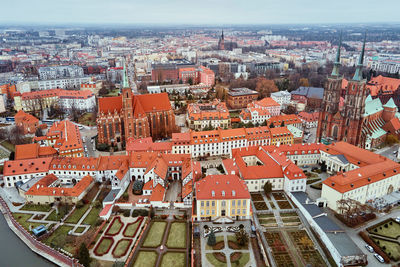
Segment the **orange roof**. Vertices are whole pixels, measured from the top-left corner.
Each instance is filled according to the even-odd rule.
[[[286,177],[290,180],[302,179],[306,179],[306,176],[302,170],[296,165],[292,162],[290,160],[290,164],[284,169],[284,173]]]
[[[288,114],[290,115],[284,115],[274,116],[269,119],[268,120],[268,125],[272,123],[273,123],[275,127],[279,127],[283,121],[284,123],[284,125],[297,124],[302,123],[300,119],[297,115],[293,114]]]
[[[210,103],[193,103],[188,105],[187,112],[188,116],[190,120],[215,120],[230,119],[230,114],[226,106],[225,102],[220,102],[219,100],[215,99]]]
[[[397,163],[386,158],[386,160],[379,162],[343,173],[339,173],[326,179],[323,183],[328,186],[341,193],[351,191],[360,187],[365,186],[396,175],[400,172],[400,165]]]
[[[183,186],[182,187],[182,194],[181,192],[182,198],[184,198],[188,195],[193,191],[193,183],[191,179],[189,182],[188,182]]]
[[[39,119],[38,119],[32,115],[24,112],[23,110],[19,110],[14,117],[17,123],[19,121],[29,123],[35,123],[39,122]]]
[[[109,156],[99,156],[97,159],[97,170],[101,171],[106,170],[118,170],[120,166],[124,163],[129,161],[129,156],[123,155],[113,155]]]
[[[150,197],[150,202],[153,201],[163,201],[165,193],[165,189],[161,184],[157,184],[155,188],[152,191],[152,193]]]
[[[261,100],[255,102],[255,105],[263,106],[263,107],[280,106],[280,104],[276,102],[273,98],[269,97],[266,97]]]
[[[372,77],[370,81],[369,80],[366,87],[370,90],[370,94],[373,96],[377,96],[379,93],[384,94],[393,94],[400,86],[400,79],[385,77],[381,75],[380,75],[376,77]]]
[[[320,150],[326,147],[324,144],[320,143],[309,143],[307,144],[300,144],[280,145],[278,149],[278,150],[285,153],[287,155],[302,154],[316,154],[314,153],[320,154]]]
[[[318,121],[319,117],[319,112],[315,112],[311,113],[305,112],[303,111],[298,114],[298,117],[305,121],[310,122],[314,121]]]
[[[67,151],[75,149],[82,150],[83,146],[79,129],[75,124],[68,120],[63,120],[65,121],[56,122],[51,126],[46,135],[46,138],[49,139],[55,140],[54,148],[58,149],[60,155],[62,155],[64,151]],[[40,139],[35,137],[34,140],[38,141]]]
[[[108,113],[108,112],[113,113],[115,112],[113,111],[121,112],[123,104],[122,103],[122,96],[117,96],[113,97],[103,97],[98,99],[98,106],[99,112]]]
[[[153,188],[153,180],[150,180],[144,184],[143,189],[144,190],[152,190]]]
[[[109,211],[112,207],[112,204],[106,204],[102,211],[100,212],[99,216],[106,216]]]
[[[136,152],[143,151],[141,152],[148,151],[172,152],[172,142],[153,142],[151,137],[144,138],[140,139],[136,139],[132,137],[129,137],[127,141],[126,147],[126,151],[134,151]]]
[[[22,100],[34,99],[45,98],[54,97],[65,98],[69,98],[86,99],[90,97],[93,97],[95,95],[89,90],[75,90],[53,89],[48,89],[50,90],[45,90],[29,92],[22,93]]]
[[[77,197],[81,195],[93,182],[93,178],[88,175],[84,177],[73,187],[66,187],[50,186],[59,179],[53,174],[49,174],[41,179],[28,190],[25,194],[28,195],[54,196],[64,196]]]
[[[31,159],[38,158],[39,145],[38,143],[35,143],[31,144],[15,145],[15,160],[27,159]]]
[[[167,111],[172,110],[172,108],[168,97],[168,93],[160,93],[156,94],[150,94],[138,95],[134,95],[134,98],[137,98],[146,113],[148,112],[163,111]]]
[[[292,136],[292,133],[288,130],[286,126],[284,127],[278,127],[270,128],[270,130],[272,138],[280,137],[285,136]]]
[[[386,160],[387,158],[378,154],[377,154],[350,144],[346,142],[341,141],[339,142],[333,143],[325,147],[322,147],[321,150],[329,154],[334,155],[344,155],[348,161],[358,166],[364,166],[372,164]]]
[[[209,175],[196,183],[196,196],[197,200],[220,199],[250,199],[250,194],[247,187],[246,183],[236,175]]]
[[[48,172],[50,164],[50,163],[52,159],[53,158],[50,157],[46,158],[24,159],[20,160],[6,161],[4,164],[4,168],[3,172],[4,176],[17,175],[33,173],[37,173]]]
[[[53,156],[57,155],[57,151],[53,148],[49,146],[45,146],[43,147],[39,147],[39,157],[52,156]]]
[[[51,160],[50,167],[48,167],[52,170],[67,170],[86,171],[93,171],[97,170],[97,158],[75,157],[55,157]]]

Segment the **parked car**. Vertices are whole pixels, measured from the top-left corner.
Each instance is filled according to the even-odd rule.
[[[385,262],[382,256],[376,253],[375,252],[374,256],[379,262],[384,263]]]
[[[365,245],[365,247],[369,252],[373,253],[374,251],[373,247],[369,245]]]
[[[396,219],[395,217],[395,221],[399,223],[400,223],[400,217],[397,217]]]

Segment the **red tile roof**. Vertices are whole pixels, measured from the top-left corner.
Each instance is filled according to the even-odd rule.
[[[108,113],[108,112],[113,113],[115,112],[113,111],[119,112],[117,113],[121,112],[123,104],[122,101],[122,96],[117,96],[113,97],[103,97],[98,99],[98,106],[99,112]]]
[[[152,191],[152,193],[150,197],[150,202],[153,201],[163,201],[165,193],[165,189],[161,184],[157,184],[155,188]]]
[[[25,174],[34,173],[39,173],[48,172],[52,158],[48,157],[49,158],[44,158],[26,159],[20,160],[6,161],[4,164],[4,168],[3,172],[4,176],[8,176]]]
[[[196,200],[219,199],[250,199],[250,195],[246,183],[236,175],[209,175],[196,183]]]

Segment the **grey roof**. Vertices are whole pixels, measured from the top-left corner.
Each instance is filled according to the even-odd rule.
[[[31,179],[19,186],[20,189],[26,192],[35,184],[43,177],[36,177]]]
[[[242,87],[244,88],[233,88],[228,91],[228,94],[233,96],[248,95],[258,94],[258,92],[250,89],[248,88]]]
[[[330,155],[330,157],[335,157],[340,160],[343,164],[348,164],[349,162],[345,156],[341,154],[337,155]]]
[[[301,203],[305,203],[305,202],[308,197],[306,193],[304,192],[292,192],[292,195]]]
[[[321,217],[314,218],[314,220],[324,232],[343,232],[343,229],[339,226],[332,220],[326,216],[319,216]]]
[[[364,254],[354,242],[350,239],[346,233],[340,232],[336,233],[332,233],[328,232],[326,234],[331,241],[334,245],[337,250],[342,257],[345,256],[364,255]]]
[[[110,202],[114,200],[118,193],[119,193],[120,189],[112,189],[109,193],[104,199],[103,202]]]
[[[311,87],[299,87],[299,88],[291,92],[292,95],[301,95],[306,97],[309,98],[323,99],[324,89],[325,88]]]

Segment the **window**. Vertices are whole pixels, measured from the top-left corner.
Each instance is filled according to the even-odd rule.
[[[210,202],[212,203],[212,207],[216,206],[215,205],[215,201]]]
[[[222,201],[221,204],[222,207],[225,207],[225,201]]]
[[[204,201],[201,201],[201,207],[204,207]]]

